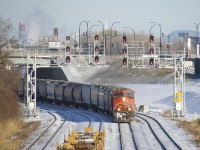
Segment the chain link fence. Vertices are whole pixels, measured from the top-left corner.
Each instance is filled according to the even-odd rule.
[[[174,84],[174,78],[172,77],[151,77],[145,76],[139,77],[133,76],[132,78],[128,77],[129,78],[124,77],[120,78],[91,78],[84,80],[84,83],[89,84],[121,84],[119,83],[128,84]],[[189,79],[187,78],[185,79],[186,85],[188,84],[199,83],[200,85],[200,79]],[[83,82],[83,79],[82,80]]]
[[[146,76],[138,77],[134,76],[132,77],[123,77],[113,78],[115,77],[111,78],[95,78],[87,79],[86,78],[85,83],[94,84],[118,84],[123,83],[127,84],[125,83],[134,84],[173,84],[174,80],[173,78],[167,78],[163,77],[165,78],[159,77],[150,77]]]

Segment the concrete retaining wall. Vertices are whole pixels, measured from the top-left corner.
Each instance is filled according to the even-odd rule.
[[[68,80],[67,77],[61,68],[38,68],[37,71],[37,78],[46,79],[61,80]]]

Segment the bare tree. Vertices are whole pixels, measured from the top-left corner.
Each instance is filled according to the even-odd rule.
[[[17,102],[17,89],[19,82],[19,72],[15,69],[11,67],[11,62],[8,61],[9,52],[3,51],[4,47],[11,43],[8,35],[10,30],[11,30],[11,23],[9,19],[4,19],[4,18],[0,16],[0,121],[5,121],[6,119],[19,117],[19,106]]]

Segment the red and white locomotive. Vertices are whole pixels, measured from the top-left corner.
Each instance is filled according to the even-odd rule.
[[[111,114],[116,122],[129,122],[133,120],[135,115],[135,100],[134,96],[135,92],[132,90],[123,87],[119,87],[107,85],[90,85],[71,82],[65,81],[50,80],[38,79],[37,82],[37,100],[44,101],[52,103],[64,104],[69,106],[70,105],[83,107],[90,108],[94,110],[97,110]]]
[[[121,121],[128,121],[128,122],[133,120],[135,115],[135,106],[134,91],[129,89],[123,88],[114,88],[112,91],[113,112],[114,120],[118,122]]]

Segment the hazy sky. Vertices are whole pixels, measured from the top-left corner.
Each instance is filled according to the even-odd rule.
[[[118,21],[121,23],[113,25],[113,29],[119,30],[123,32],[132,32],[128,29],[124,29],[125,26],[129,26],[135,30],[135,32],[139,32],[143,31],[149,34],[149,29],[153,25],[149,23],[152,21],[156,22],[161,23],[162,31],[167,34],[175,30],[183,29],[188,30],[197,30],[193,22],[200,23],[200,0],[0,0],[0,14],[5,18],[9,18],[12,22],[14,26],[15,32],[17,32],[19,22],[26,24],[26,30],[30,30],[38,34],[53,34],[53,28],[58,26],[60,35],[70,35],[74,33],[79,31],[79,25],[81,21],[89,21],[89,28],[93,25],[98,24],[96,21],[101,20],[106,27],[106,19],[107,21],[107,26],[109,29],[114,22]],[[102,29],[102,25],[98,27],[93,27],[91,31],[94,30],[100,31]],[[155,26],[152,30],[153,33],[159,31],[159,26]],[[86,30],[86,26],[83,22],[82,26],[81,26],[83,30]]]

